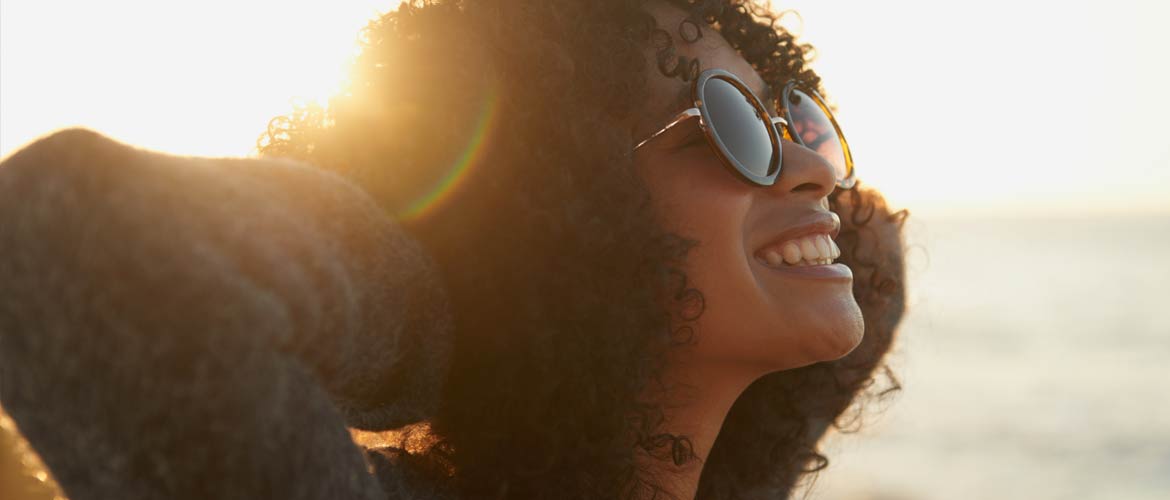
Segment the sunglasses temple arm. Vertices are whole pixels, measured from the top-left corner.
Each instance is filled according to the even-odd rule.
[[[672,121],[648,137],[637,144],[633,149],[635,151],[648,142],[678,124],[690,118],[700,116],[700,112],[698,108],[689,108],[676,115]]]

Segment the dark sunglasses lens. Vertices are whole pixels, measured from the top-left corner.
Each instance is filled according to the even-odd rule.
[[[769,130],[770,123],[763,120],[747,96],[731,83],[721,78],[711,78],[704,86],[702,99],[705,104],[711,130],[721,143],[732,160],[751,173],[758,176],[769,175],[775,153]]]
[[[844,179],[850,174],[848,164],[846,147],[840,135],[829,116],[817,99],[794,87],[788,95],[787,104],[792,122],[791,127],[793,131],[798,137],[801,144],[817,152],[834,166],[838,180]]]

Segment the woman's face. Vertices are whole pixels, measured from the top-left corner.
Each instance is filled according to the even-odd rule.
[[[767,265],[765,253],[788,240],[799,243],[805,238],[785,236],[792,232],[835,237],[839,219],[829,211],[827,197],[836,186],[832,166],[814,151],[784,140],[781,172],[773,186],[756,186],[743,181],[727,168],[699,132],[697,120],[691,119],[639,147],[634,160],[651,193],[657,211],[667,229],[700,243],[688,255],[685,270],[692,286],[704,294],[705,310],[696,322],[696,342],[688,353],[692,361],[756,373],[782,370],[842,357],[859,344],[863,333],[863,317],[852,293],[851,273],[809,273],[809,267]],[[677,54],[699,59],[702,69],[719,68],[737,75],[758,96],[764,95],[764,82],[755,70],[716,32],[703,25],[702,37],[693,43],[684,42],[675,30],[686,15],[672,6],[654,4],[651,11],[660,26],[672,33]],[[651,134],[692,103],[679,103],[678,95],[692,84],[656,71],[654,49],[649,49],[651,97],[634,126],[635,143]]]

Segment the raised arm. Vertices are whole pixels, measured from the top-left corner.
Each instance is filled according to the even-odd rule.
[[[423,418],[432,407],[448,352],[449,321],[439,280],[425,254],[359,190],[334,175],[291,161],[179,158],[136,150],[85,130],[68,130],[39,141],[0,163],[0,400],[70,498],[382,498],[383,494],[344,427],[387,428]]]

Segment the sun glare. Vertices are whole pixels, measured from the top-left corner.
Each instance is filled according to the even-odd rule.
[[[1154,21],[1170,15],[1170,7],[1128,1],[1103,9],[1071,9],[1054,18],[1044,7],[994,0],[985,8],[959,12],[932,1],[832,2],[786,0],[775,5],[800,13],[783,17],[780,23],[817,47],[814,67],[821,75],[851,144],[860,181],[881,189],[895,206],[941,208],[1155,210],[1170,213],[1170,147],[1164,139],[1163,117],[1170,113],[1170,71],[1153,63],[1170,38]],[[379,14],[397,8],[398,0],[353,0],[328,3],[210,0],[179,9],[174,3],[143,0],[80,1],[5,0],[0,5],[0,157],[46,133],[69,126],[86,126],[128,143],[179,154],[236,156],[251,155],[270,118],[290,112],[294,101],[324,103],[342,84],[361,29]],[[1084,98],[1119,81],[1128,83],[1087,121]],[[1108,61],[1108,70],[1086,72],[1086,61]],[[1089,27],[1101,42],[1083,45],[1081,34]],[[1121,128],[1096,129],[1092,122],[1128,124]],[[915,16],[929,16],[931,23],[914,23]]]
[[[397,6],[397,1],[373,0],[321,3],[209,0],[180,10],[170,3],[149,1],[49,2],[34,0],[6,0],[0,7],[0,155],[6,155],[30,141],[59,128],[81,125],[133,144],[179,154],[218,156],[240,156],[254,153],[255,142],[271,118],[289,111],[294,100],[322,103],[340,88],[349,58],[355,53],[358,34],[370,19]]]

